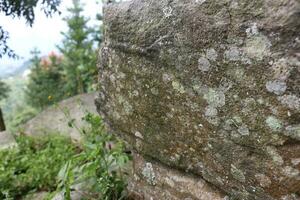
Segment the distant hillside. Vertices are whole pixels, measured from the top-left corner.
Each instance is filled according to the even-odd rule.
[[[25,61],[24,63],[18,66],[10,66],[3,68],[0,69],[0,77],[1,79],[8,78],[8,77],[20,75],[24,73],[24,71],[30,68],[30,61]]]

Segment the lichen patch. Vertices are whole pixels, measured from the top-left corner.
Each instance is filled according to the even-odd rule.
[[[246,44],[243,50],[244,50],[245,55],[250,58],[255,59],[260,61],[261,60],[266,56],[267,56],[271,53],[270,52],[271,43],[267,37],[261,34],[257,35],[256,35],[247,39],[245,43],[247,43]]]
[[[246,29],[246,33],[248,37],[254,36],[259,34],[258,30],[257,23],[253,23],[250,27]]]
[[[225,58],[230,61],[236,61],[240,60],[241,53],[238,47],[233,47],[235,46],[231,47],[227,50],[224,53]]]
[[[243,172],[235,166],[232,164],[231,163],[231,168],[230,172],[231,170],[231,176],[232,174],[233,178],[241,182],[245,182],[246,179]]]
[[[297,140],[300,141],[300,124],[295,124],[297,125],[290,125],[285,128],[284,135],[288,136],[289,137]]]
[[[207,59],[209,59],[211,61],[216,61],[218,56],[218,54],[216,50],[212,48],[211,49],[207,49],[206,51],[206,55]]]
[[[205,112],[205,116],[209,117],[213,117],[217,116],[218,112],[218,111],[215,107],[209,106],[207,108],[206,106]]]
[[[299,98],[295,95],[283,95],[285,96],[281,96],[277,98],[281,103],[282,104],[286,106],[291,109],[293,109],[300,110],[300,98]]]
[[[285,166],[282,171],[283,171],[283,172],[286,176],[291,178],[299,176],[299,170],[290,166]]]
[[[185,93],[185,89],[183,85],[178,81],[172,81],[172,85],[173,89],[182,94]]]
[[[274,116],[268,116],[266,120],[266,123],[269,128],[274,131],[280,131],[282,128],[282,122]]]
[[[204,98],[210,106],[215,107],[220,107],[224,106],[226,102],[225,101],[225,94],[221,91],[214,89],[210,88],[207,93],[204,94]]]
[[[260,186],[264,188],[270,186],[272,182],[271,182],[270,178],[263,174],[256,174],[255,177],[258,182],[259,182]]]
[[[245,136],[249,135],[250,132],[248,127],[246,127],[248,126],[244,124],[238,128],[238,132],[243,136]]]
[[[284,162],[283,159],[277,151],[276,148],[270,146],[269,145],[266,149],[267,152],[269,156],[270,156],[274,163],[280,166],[283,165]]]
[[[272,81],[268,81],[266,84],[266,88],[268,91],[277,95],[281,95],[284,94],[287,88],[286,82],[279,80],[274,80]]]
[[[148,162],[145,165],[145,166],[142,171],[142,174],[146,180],[149,184],[154,186],[155,184],[156,186],[156,178],[155,173],[153,168],[152,163]]]
[[[198,69],[203,72],[206,72],[210,70],[210,68],[211,64],[210,64],[209,60],[204,57],[200,57],[198,60]]]

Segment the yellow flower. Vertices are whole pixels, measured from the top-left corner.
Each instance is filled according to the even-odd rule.
[[[52,96],[50,94],[48,97],[49,102],[51,99],[52,101]]]

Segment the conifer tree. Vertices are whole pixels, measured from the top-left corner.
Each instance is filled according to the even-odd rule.
[[[68,9],[69,15],[68,17],[64,18],[68,26],[67,32],[62,33],[64,38],[63,37],[62,45],[58,46],[58,47],[64,58],[63,61],[63,66],[66,78],[66,92],[72,96],[78,94],[87,92],[91,90],[92,86],[96,81],[96,73],[97,75],[96,62],[97,58],[96,53],[96,42],[93,37],[95,30],[88,26],[89,19],[83,16],[83,6],[80,2],[80,0],[73,0],[73,7]]]

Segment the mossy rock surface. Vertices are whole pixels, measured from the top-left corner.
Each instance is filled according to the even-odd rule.
[[[100,52],[101,58],[99,84],[101,89],[96,102],[99,111],[112,131],[123,137],[142,155],[174,168],[202,177],[207,181],[227,193],[232,199],[261,200],[288,198],[299,198],[300,188],[300,51],[300,22],[299,18],[300,6],[299,0],[209,0],[133,0],[129,2],[107,5],[104,10],[105,42]]]

